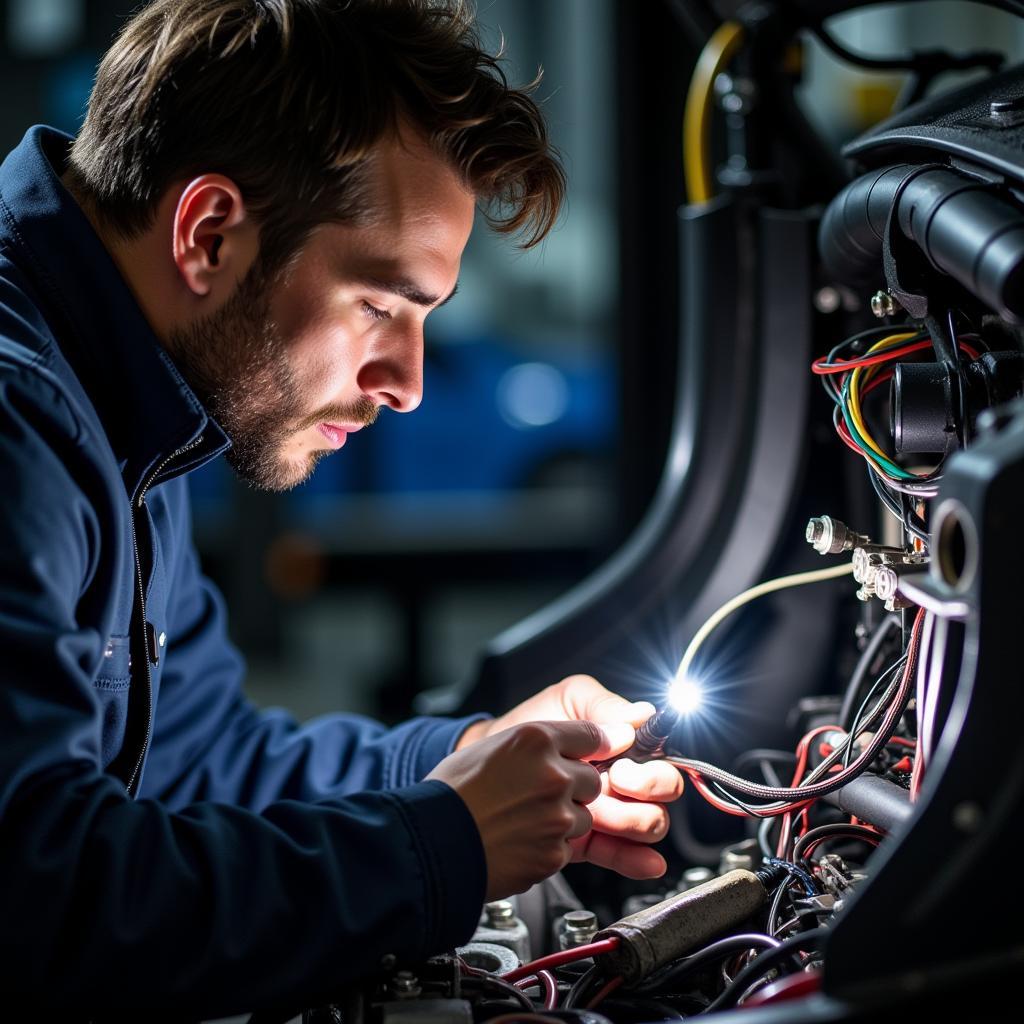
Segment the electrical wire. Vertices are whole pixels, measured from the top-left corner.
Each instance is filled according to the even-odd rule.
[[[843,61],[857,67],[875,71],[905,71],[934,77],[937,73],[982,67],[995,72],[1005,63],[1005,55],[996,51],[980,51],[959,55],[940,50],[919,52],[903,57],[872,57],[849,50],[825,30],[820,20],[812,20],[806,26],[824,46]]]
[[[901,627],[901,617],[890,613],[878,624],[867,643],[858,660],[845,691],[839,715],[839,725],[848,732],[851,721],[851,715],[864,679],[870,675],[874,675],[877,670],[872,668],[890,634]]]
[[[536,974],[541,970],[548,970],[615,950],[618,946],[620,941],[616,935],[595,942],[547,955],[517,968],[503,975],[504,980],[511,983]]]
[[[850,730],[851,734],[856,735],[870,728],[872,719],[864,717],[869,704],[875,695],[890,678],[896,672],[903,666],[906,660],[906,656],[902,656],[891,665],[877,678],[860,705],[854,717]],[[849,744],[846,749],[843,759],[844,768],[849,766],[849,759],[855,744]]]
[[[742,25],[734,21],[728,21],[721,24],[712,34],[700,53],[691,78],[685,106],[683,129],[683,164],[688,202],[692,204],[703,203],[711,199],[714,192],[710,132],[715,81],[742,45],[744,34]]]
[[[838,353],[870,335],[864,332],[835,346],[826,357],[813,360],[811,372],[824,378],[826,392],[836,405],[833,417],[835,427],[844,444],[863,456],[886,484],[900,491],[930,497],[935,495],[942,463],[922,476],[905,469],[894,462],[872,435],[864,418],[862,402],[866,396],[891,379],[894,371],[886,366],[935,346],[935,338],[940,332],[938,324],[932,324],[931,337],[919,331],[897,331],[872,342],[865,354],[854,358],[836,359]],[[962,337],[950,342],[957,357],[962,349],[971,359],[979,358],[979,352]],[[896,503],[883,498],[892,512]],[[960,377],[960,365],[958,361],[952,368]],[[839,377],[838,384],[832,377]]]
[[[623,976],[619,975],[610,979],[590,1000],[585,1007],[588,1009],[594,1009],[609,995],[623,984],[624,980]]]
[[[715,611],[697,631],[684,652],[677,673],[678,678],[686,677],[698,651],[707,638],[722,621],[741,607],[764,595],[781,590],[841,577],[852,573],[853,569],[852,563],[845,563],[821,569],[789,575],[760,583],[732,598]]]
[[[862,840],[876,846],[880,843],[882,837],[875,831],[865,826],[855,825],[847,823],[837,823],[819,826],[808,831],[796,844],[794,851],[794,861],[806,860],[815,847],[830,839],[843,838],[858,840]]]
[[[562,1010],[574,1009],[585,999],[589,998],[591,992],[599,980],[604,977],[603,969],[599,964],[590,968],[573,983],[562,1003]]]
[[[807,896],[820,895],[820,887],[811,875],[794,863],[777,857],[766,858],[769,865],[781,867],[792,877],[800,881],[803,885]]]
[[[474,971],[461,979],[461,986],[470,990],[478,989],[491,992],[500,997],[510,999],[516,1002],[525,1010],[533,1013],[536,1009],[531,999],[513,985],[506,980],[508,975],[500,978],[490,973]]]
[[[933,663],[935,650],[934,633],[936,620],[934,614],[926,612],[922,640],[922,651],[917,670],[918,744],[912,768],[910,788],[910,798],[913,803],[917,801],[922,781],[933,753],[938,704],[940,671],[936,674]]]
[[[644,994],[653,994],[659,991],[664,991],[667,985],[676,983],[683,977],[722,957],[756,948],[776,948],[780,943],[769,935],[758,933],[742,933],[720,939],[703,948],[658,969],[629,991]]]
[[[735,976],[730,984],[707,1008],[705,1012],[710,1013],[735,1005],[739,998],[743,996],[752,983],[763,976],[770,970],[782,965],[793,952],[805,948],[817,947],[827,935],[827,929],[819,927],[807,931],[782,941],[774,948],[761,953]]]
[[[870,714],[871,721],[886,707],[885,718],[871,741],[850,767],[833,775],[826,781],[817,781],[832,770],[855,737],[851,734],[828,755],[800,786],[785,788],[765,786],[738,777],[709,763],[693,759],[669,756],[664,759],[686,773],[700,793],[708,798],[709,791],[704,783],[705,778],[749,796],[774,802],[753,808],[759,814],[780,814],[799,809],[799,802],[815,800],[842,787],[866,770],[884,747],[905,710],[911,694],[911,681],[916,664],[924,611],[919,609],[911,631],[904,670],[899,680],[891,684]],[[711,793],[712,802],[718,803]]]
[[[552,1010],[556,1008],[558,999],[558,991],[556,979],[550,971],[540,969],[534,977],[528,977],[514,982],[514,987],[521,990],[537,987],[543,991],[544,1010]]]

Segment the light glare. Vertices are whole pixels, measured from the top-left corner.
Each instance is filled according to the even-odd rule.
[[[670,686],[668,698],[671,705],[679,712],[684,715],[691,714],[701,706],[703,699],[703,692],[699,684],[688,676],[676,678]]]

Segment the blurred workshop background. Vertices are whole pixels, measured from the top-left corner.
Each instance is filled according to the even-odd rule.
[[[569,202],[559,227],[538,252],[523,253],[478,227],[464,257],[458,299],[428,320],[424,403],[413,416],[386,415],[320,466],[311,483],[285,496],[261,495],[237,485],[223,461],[193,475],[197,542],[207,569],[228,596],[233,636],[249,658],[249,692],[261,704],[284,704],[302,717],[341,707],[395,720],[408,714],[417,694],[471,679],[482,643],[580,581],[618,546],[640,519],[659,481],[673,403],[675,321],[673,208],[653,207],[654,196],[682,196],[679,123],[692,58],[679,26],[686,0],[486,0],[477,4],[485,37],[496,50],[504,37],[511,80],[522,84],[544,66],[540,95],[570,175]],[[0,0],[0,145],[5,154],[32,123],[46,122],[74,134],[81,119],[96,63],[125,16],[136,6],[126,0]],[[973,4],[923,1],[874,8],[832,20],[833,34],[850,48],[880,55],[955,38],[967,45],[1020,53],[1024,32],[1017,19]],[[808,40],[804,57],[804,96],[813,118],[839,144],[887,114],[903,85],[900,77],[850,67]]]

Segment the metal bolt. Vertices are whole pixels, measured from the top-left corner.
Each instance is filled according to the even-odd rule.
[[[870,300],[870,307],[872,312],[875,317],[880,319],[892,316],[901,308],[892,295],[886,291],[880,290],[873,295]]]
[[[597,932],[598,926],[596,915],[592,911],[584,910],[570,911],[563,915],[564,935],[566,945],[570,948],[588,943]]]
[[[869,542],[869,538],[854,532],[843,523],[826,515],[809,519],[804,538],[821,554],[836,554],[853,549]]]
[[[511,902],[507,900],[501,900],[488,903],[484,907],[487,925],[496,929],[514,929],[516,925],[515,912]]]
[[[680,890],[686,890],[695,887],[709,881],[715,877],[714,871],[707,867],[700,866],[690,868],[684,871],[681,881]]]
[[[396,996],[406,998],[420,995],[421,990],[417,977],[410,971],[403,970],[396,973],[391,983],[392,990]]]

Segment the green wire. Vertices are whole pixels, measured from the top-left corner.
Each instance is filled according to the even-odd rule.
[[[842,400],[839,404],[845,422],[851,437],[871,460],[877,463],[884,471],[900,480],[917,481],[918,477],[911,473],[869,448],[852,420],[847,407],[848,400],[849,376],[842,387]]]

